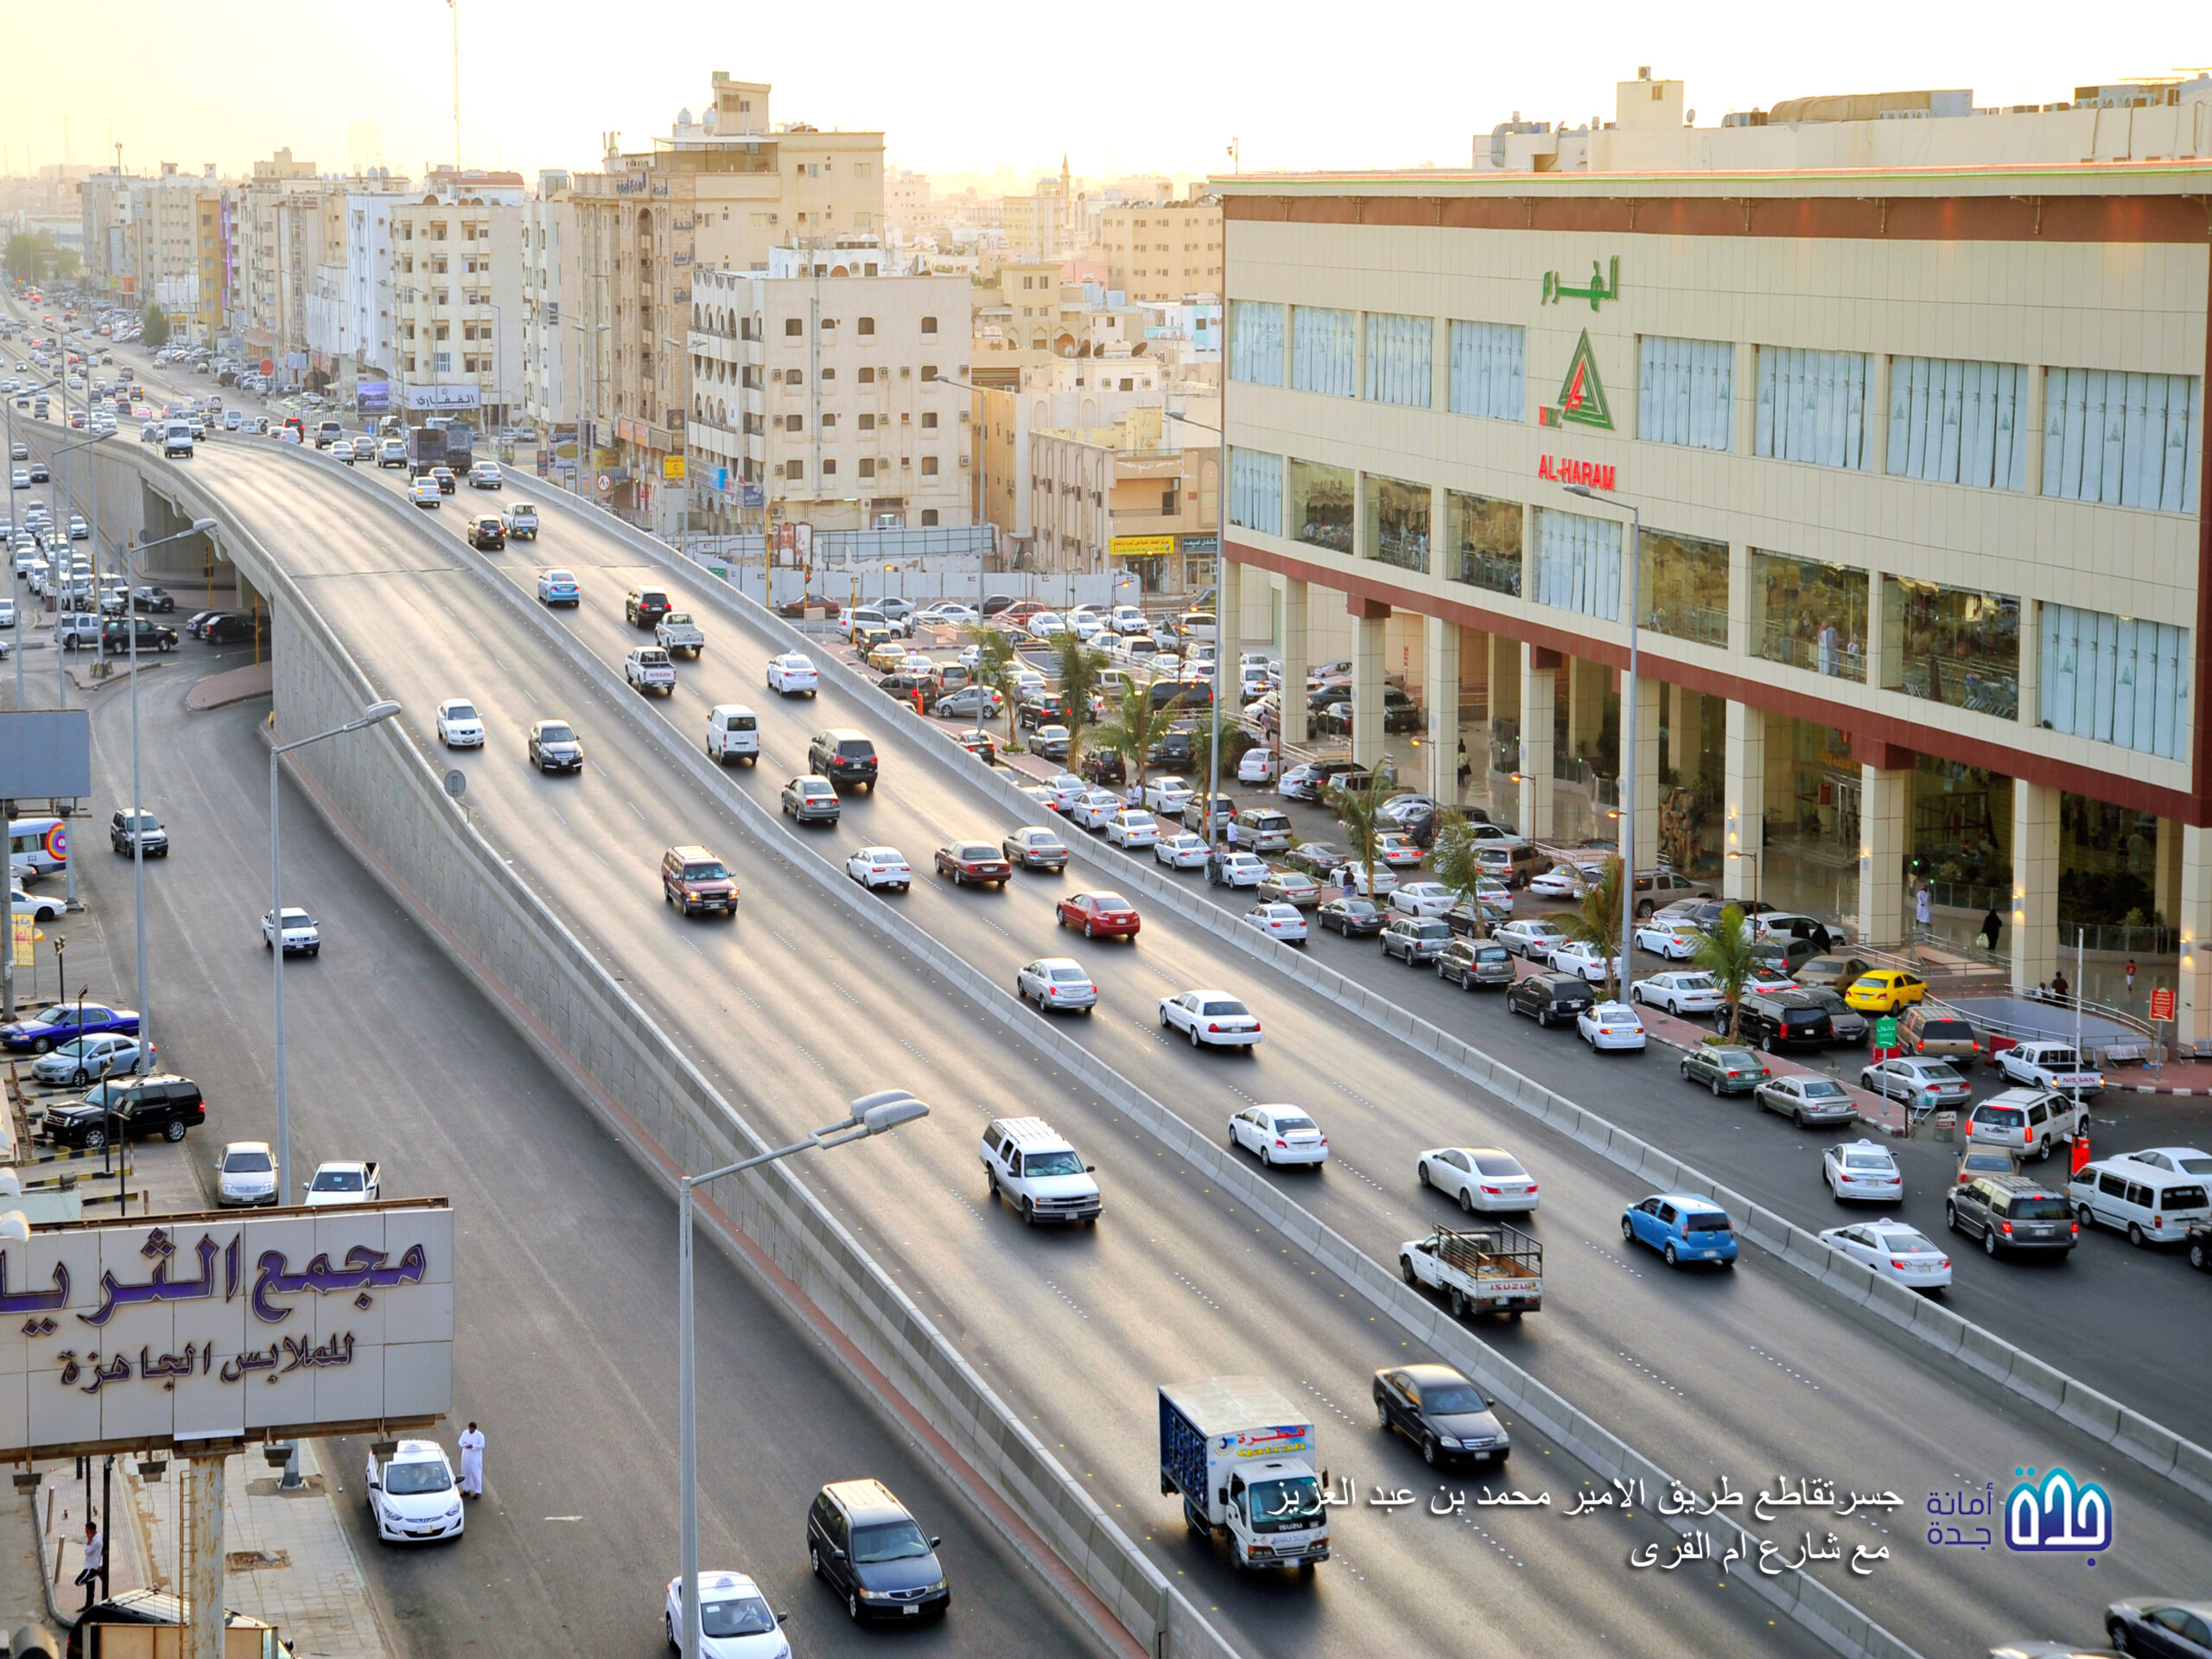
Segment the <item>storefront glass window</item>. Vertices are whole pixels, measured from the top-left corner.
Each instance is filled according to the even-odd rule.
[[[1353,550],[1354,474],[1351,469],[1291,457],[1286,467],[1289,507],[1289,529],[1293,540],[1349,555]]]
[[[1365,555],[1383,563],[1426,574],[1429,567],[1432,492],[1428,486],[1370,474],[1364,477]]]
[[[2018,598],[1885,575],[1883,597],[1885,644],[1882,685],[1932,701],[2016,720],[2018,711],[2019,607]]]
[[[1643,533],[1639,563],[1640,626],[1671,637],[1721,647],[1726,645],[1729,598],[1729,550],[1726,543],[1648,528]]]
[[[1867,573],[1858,568],[1754,550],[1750,554],[1750,625],[1751,653],[1763,659],[1864,683],[1868,619]]]
[[[1450,579],[1491,591],[1518,597],[1522,593],[1523,509],[1522,504],[1456,492],[1446,492],[1451,551],[1441,573]]]

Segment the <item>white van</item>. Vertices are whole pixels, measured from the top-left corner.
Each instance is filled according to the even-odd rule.
[[[737,762],[756,766],[760,758],[760,742],[757,715],[752,709],[742,705],[717,705],[709,711],[705,743],[706,753],[724,766]]]
[[[2125,1156],[2090,1162],[2073,1173],[2066,1192],[2082,1225],[2099,1224],[2123,1233],[2139,1248],[2152,1243],[2177,1242],[2187,1236],[2191,1224],[2212,1222],[2212,1199],[2204,1177],[2180,1173]]]
[[[190,457],[194,453],[194,436],[189,421],[173,419],[167,423],[162,441],[162,454],[165,458]]]
[[[52,874],[66,868],[68,841],[67,821],[54,816],[10,820],[10,845],[11,861],[26,858],[41,874]]]

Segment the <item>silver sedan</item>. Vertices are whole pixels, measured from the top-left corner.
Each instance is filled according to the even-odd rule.
[[[1099,988],[1090,976],[1072,958],[1057,957],[1034,960],[1023,966],[1017,973],[1017,995],[1023,1001],[1033,1001],[1040,1011],[1093,1011],[1099,1000]]]

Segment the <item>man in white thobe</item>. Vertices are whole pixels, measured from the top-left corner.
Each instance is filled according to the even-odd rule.
[[[486,1438],[473,1420],[458,1440],[461,1462],[460,1489],[464,1497],[480,1497],[483,1493],[483,1459]]]

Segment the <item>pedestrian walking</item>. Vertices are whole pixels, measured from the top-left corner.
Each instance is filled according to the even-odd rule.
[[[483,1459],[486,1439],[475,1421],[472,1421],[466,1430],[459,1438],[461,1462],[460,1488],[463,1497],[480,1497],[483,1495]]]
[[[1982,925],[1981,935],[1985,948],[1993,952],[1997,948],[2002,925],[2002,918],[1993,906],[1985,916]]]
[[[1923,945],[1932,938],[1931,923],[1932,907],[1929,887],[1923,883],[1916,891],[1915,899],[1915,912],[1917,938]]]
[[[85,1528],[84,1563],[73,1583],[85,1588],[85,1607],[90,1609],[105,1569],[105,1538],[95,1520],[87,1518]]]
[[[2137,973],[2137,964],[2134,959],[2131,957],[2126,960],[2124,969],[2125,983],[2128,1007],[2133,1007],[2133,989]]]

